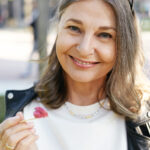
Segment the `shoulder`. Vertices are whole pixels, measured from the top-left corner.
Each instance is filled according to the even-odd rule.
[[[126,126],[127,132],[128,148],[129,150],[136,149],[134,148],[141,150],[139,149],[143,149],[148,150],[150,147],[150,116],[150,100],[148,99],[144,100],[143,100],[141,105],[141,109],[140,111],[137,119],[133,120],[126,118]]]
[[[138,125],[145,123],[150,121],[150,98],[148,94],[144,93],[143,98],[141,103],[141,107],[138,118],[137,118],[136,122],[138,122]]]
[[[148,99],[144,100],[143,100],[141,105],[141,109],[137,118],[138,119],[132,120],[127,118],[126,120],[127,130],[127,131],[129,135],[130,136],[135,138],[135,140],[141,140],[143,143],[144,139],[147,139],[149,142],[150,140],[150,125],[149,127],[150,121],[150,100]]]
[[[24,107],[28,104],[34,99],[38,96],[37,95],[34,89],[35,88],[33,85],[33,87],[23,90],[10,90],[6,91],[5,98],[5,109],[6,107],[5,114],[5,118],[7,118],[13,116],[19,111],[23,110]]]
[[[141,104],[141,108],[139,112],[138,117],[134,120],[131,121],[135,123],[135,125],[139,126],[143,124],[145,124],[145,123],[150,121],[150,99],[146,99],[142,100]]]

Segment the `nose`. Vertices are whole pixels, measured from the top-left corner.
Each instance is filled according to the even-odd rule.
[[[77,49],[79,53],[82,57],[87,57],[91,55],[93,55],[94,50],[92,42],[93,38],[94,37],[90,34],[85,34],[85,36],[84,34],[80,40],[79,44],[77,45]]]

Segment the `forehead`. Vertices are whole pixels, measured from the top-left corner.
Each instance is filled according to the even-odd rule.
[[[113,26],[115,26],[115,21],[116,19],[114,11],[112,7],[107,3],[103,0],[80,0],[76,2],[74,2],[66,8],[60,20],[64,22],[71,18],[82,20],[81,19],[84,21],[88,20],[92,23],[101,23]]]

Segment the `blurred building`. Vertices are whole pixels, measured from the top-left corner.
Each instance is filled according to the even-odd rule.
[[[135,5],[134,5],[137,12],[140,18],[150,18],[150,0],[135,0]]]
[[[0,0],[0,27],[1,27],[7,24],[14,25],[15,25],[19,26],[22,22],[24,18],[24,0]]]
[[[19,27],[23,25],[26,18],[31,15],[32,11],[32,4],[34,0],[0,0],[0,27],[7,26],[17,26]],[[51,18],[54,14],[55,10],[59,0],[49,0],[49,17]]]

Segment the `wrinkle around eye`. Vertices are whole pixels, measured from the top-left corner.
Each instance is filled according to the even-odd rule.
[[[109,33],[103,32],[99,34],[98,33],[98,37],[108,39],[110,39],[114,37]]]
[[[72,25],[71,27],[71,25],[66,28],[68,29],[72,32],[79,33],[82,31],[77,27]]]

